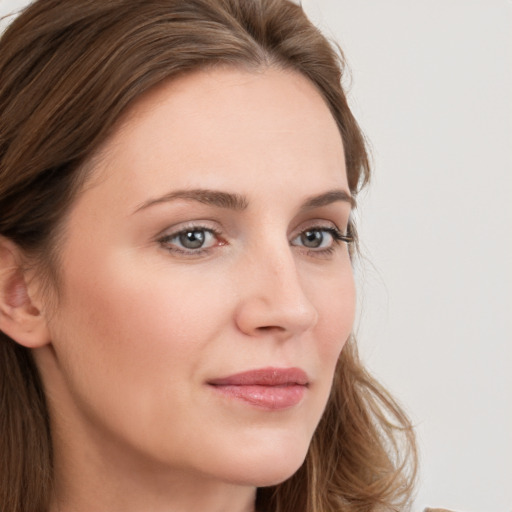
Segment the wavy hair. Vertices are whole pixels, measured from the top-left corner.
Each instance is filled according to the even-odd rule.
[[[349,188],[354,196],[367,183],[370,173],[364,138],[349,108],[341,82],[347,67],[340,49],[330,43],[306,17],[301,7],[288,0],[39,0],[32,3],[6,30],[0,41],[0,235],[14,242],[35,261],[50,283],[58,283],[59,228],[89,170],[88,163],[129,105],[154,85],[181,74],[218,65],[260,69],[270,66],[300,72],[316,86],[336,120],[344,146]],[[409,420],[391,396],[363,369],[352,337],[340,355],[329,400],[302,467],[290,478],[280,485],[257,489],[257,509],[263,512],[359,512],[405,509],[410,500],[416,467],[414,436]],[[52,448],[48,414],[42,384],[30,352],[0,332],[0,511],[5,512],[47,512],[52,490]]]

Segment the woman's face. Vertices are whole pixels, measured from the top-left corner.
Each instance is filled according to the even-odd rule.
[[[107,466],[136,465],[205,476],[233,483],[258,486],[274,484],[290,476],[301,465],[328,398],[336,362],[353,324],[355,291],[348,249],[344,240],[351,207],[341,139],[332,115],[313,85],[296,73],[270,69],[257,72],[221,69],[191,74],[161,85],[136,103],[101,151],[90,179],[67,217],[61,252],[60,305],[47,316],[51,343],[35,352],[48,394],[54,431],[56,460],[65,467],[68,458],[108,459]]]

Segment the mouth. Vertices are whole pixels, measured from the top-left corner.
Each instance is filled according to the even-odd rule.
[[[207,383],[217,392],[228,398],[242,401],[252,406],[268,410],[278,410],[287,409],[297,405],[302,401],[309,386],[309,380],[307,374],[299,368],[264,368],[235,374],[230,376],[212,380]]]

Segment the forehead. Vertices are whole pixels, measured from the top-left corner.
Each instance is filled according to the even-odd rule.
[[[142,194],[150,195],[160,192],[157,188],[162,186],[229,188],[243,185],[244,180],[262,181],[272,176],[273,186],[289,186],[291,180],[299,179],[305,182],[323,179],[331,182],[321,186],[337,187],[346,184],[343,146],[337,125],[320,93],[308,79],[296,72],[271,68],[255,71],[226,68],[218,68],[211,70],[199,71],[176,78],[161,84],[147,93],[133,104],[112,136],[101,151],[99,174],[116,180],[125,188],[128,180]]]

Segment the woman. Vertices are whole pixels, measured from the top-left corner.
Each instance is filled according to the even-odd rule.
[[[0,508],[3,512],[135,510],[168,511],[333,511],[404,510],[410,497],[414,467],[407,466],[407,453],[415,454],[409,421],[388,394],[367,374],[358,359],[352,332],[355,296],[351,265],[357,239],[350,215],[358,190],[370,177],[364,143],[340,85],[343,62],[298,6],[283,0],[83,0],[72,2],[36,1],[14,21],[3,36],[0,48],[0,187],[1,349]]]

